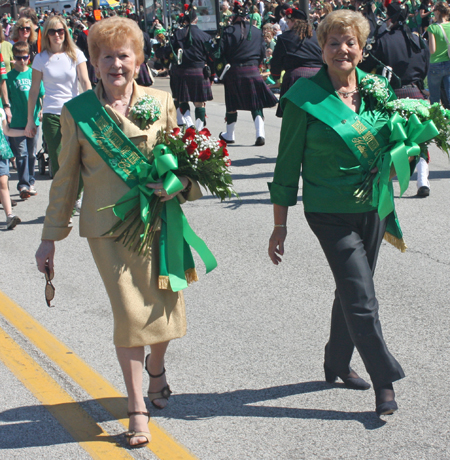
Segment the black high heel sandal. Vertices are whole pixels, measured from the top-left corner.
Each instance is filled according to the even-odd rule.
[[[331,384],[335,383],[338,377],[342,380],[346,388],[357,390],[367,390],[371,388],[370,384],[360,377],[354,378],[347,375],[342,375],[337,374],[329,368],[324,363],[324,367],[325,377],[326,381]],[[349,370],[352,371],[352,369]]]
[[[154,400],[159,399],[164,399],[168,400],[172,392],[170,389],[169,385],[164,386],[159,392],[152,392],[148,391],[148,397],[150,401],[154,407],[160,410],[164,409],[164,407],[161,407],[154,403]],[[149,353],[145,359],[145,368],[150,378],[158,378],[164,375],[166,371],[165,366],[162,371],[159,375],[154,375],[149,372],[147,365],[147,360],[150,355]]]
[[[395,393],[392,384],[388,384],[375,389],[376,401],[376,412],[378,416],[385,415],[391,415],[398,410],[398,406],[395,400]]]

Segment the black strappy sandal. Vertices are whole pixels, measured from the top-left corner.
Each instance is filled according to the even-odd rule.
[[[147,446],[151,440],[151,436],[150,432],[144,432],[128,431],[124,433],[127,441],[128,447],[133,448],[141,448]],[[128,417],[135,415],[144,415],[148,417],[148,422],[150,419],[150,413],[142,411],[138,411],[134,412],[128,412]],[[136,437],[145,437],[146,441],[135,444],[130,443],[131,439]]]
[[[169,385],[164,386],[159,392],[152,392],[148,391],[148,397],[150,401],[154,407],[160,410],[165,409],[152,402],[156,399],[164,399],[168,400],[172,392],[170,389]],[[154,375],[149,372],[147,365],[147,361],[150,354],[148,354],[145,359],[145,368],[150,378],[158,378],[164,375],[166,371],[165,366],[162,371],[159,375]]]

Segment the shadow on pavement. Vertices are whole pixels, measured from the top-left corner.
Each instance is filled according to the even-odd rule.
[[[173,403],[166,408],[161,416],[174,419],[193,420],[217,417],[246,417],[281,418],[354,421],[360,422],[366,430],[377,429],[387,424],[377,416],[374,411],[358,412],[349,412],[332,410],[312,409],[255,405],[252,404],[273,400],[290,396],[328,390],[333,388],[340,387],[346,391],[352,391],[345,388],[343,384],[336,384],[332,385],[319,381],[313,381],[255,390],[240,390],[224,393],[208,393],[172,395]],[[275,400],[272,404],[276,404]]]

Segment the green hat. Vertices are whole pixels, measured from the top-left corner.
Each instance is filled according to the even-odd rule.
[[[162,34],[166,33],[166,30],[164,28],[160,28],[160,29],[155,30],[155,34],[157,35],[162,33]]]

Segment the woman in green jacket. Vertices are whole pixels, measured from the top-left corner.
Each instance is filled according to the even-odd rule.
[[[335,278],[336,292],[332,312],[330,337],[325,349],[324,371],[327,382],[334,383],[338,376],[348,388],[365,390],[371,387],[349,366],[355,346],[360,354],[375,389],[377,415],[392,414],[397,408],[392,382],[405,377],[401,366],[388,350],[384,340],[378,315],[378,303],[375,295],[373,275],[381,242],[385,233],[387,219],[380,220],[377,207],[368,202],[362,203],[355,198],[355,191],[362,182],[365,174],[372,169],[373,160],[389,137],[390,131],[386,124],[388,120],[387,112],[376,110],[376,101],[372,96],[362,97],[361,81],[366,74],[356,68],[362,57],[362,50],[370,30],[369,23],[361,14],[346,10],[338,10],[331,13],[320,23],[317,33],[325,65],[314,77],[297,81],[281,100],[284,112],[278,156],[273,182],[269,184],[271,200],[274,205],[274,229],[269,242],[269,255],[274,264],[278,265],[284,252],[288,207],[296,204],[300,171],[303,179],[303,203],[307,222],[319,240]]]

